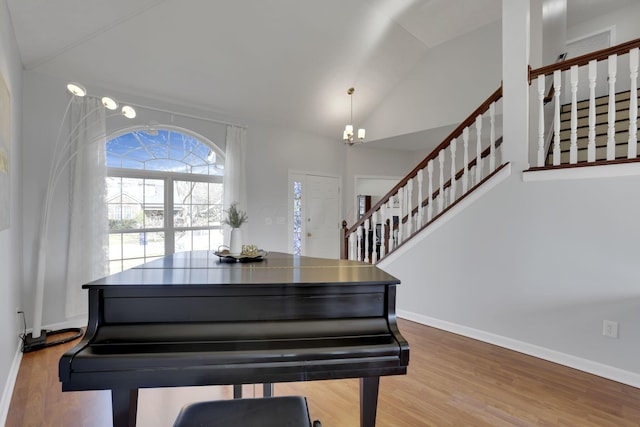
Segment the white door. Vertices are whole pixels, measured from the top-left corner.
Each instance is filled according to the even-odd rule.
[[[289,187],[291,212],[290,219],[290,247],[295,254],[295,248],[299,247],[300,254],[308,256],[338,259],[340,254],[340,179],[336,177],[305,174],[290,174]],[[297,182],[298,194],[293,193]],[[300,239],[296,244],[295,239]]]

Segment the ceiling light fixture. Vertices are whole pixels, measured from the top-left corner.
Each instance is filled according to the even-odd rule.
[[[343,139],[346,143],[350,145],[354,145],[358,141],[354,141],[353,113],[353,94],[355,90],[353,87],[348,89],[347,93],[350,97],[350,122],[345,127],[343,134]],[[364,142],[365,136],[365,128],[359,128],[357,134],[357,138],[360,142]]]

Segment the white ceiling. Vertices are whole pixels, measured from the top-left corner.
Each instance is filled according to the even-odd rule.
[[[88,88],[97,87],[197,107],[240,122],[256,121],[291,126],[337,138],[349,115],[348,87],[355,86],[354,112],[362,122],[430,48],[479,28],[500,18],[501,0],[148,0],[7,0],[24,68],[84,83]],[[576,19],[583,20],[595,16],[612,3],[629,3],[636,0],[568,0]]]

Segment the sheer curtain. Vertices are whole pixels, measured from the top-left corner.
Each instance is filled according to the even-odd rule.
[[[99,99],[85,97],[74,100],[71,109],[71,133],[68,154],[70,161],[70,174],[69,241],[67,261],[67,280],[65,312],[67,319],[83,315],[88,312],[86,291],[80,289],[83,284],[106,275],[108,271],[107,265],[108,255],[108,213],[105,199],[106,191],[106,165],[105,158],[106,118],[105,111]]]
[[[245,157],[247,141],[246,140],[246,129],[238,126],[228,125],[226,128],[225,170],[224,181],[224,197],[223,201],[225,211],[233,202],[237,203],[238,208],[246,212],[247,208],[246,183],[246,170]],[[225,233],[225,241],[229,243],[229,237],[230,229],[226,226]]]

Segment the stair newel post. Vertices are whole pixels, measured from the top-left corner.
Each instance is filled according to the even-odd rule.
[[[457,141],[456,138],[453,138],[450,144],[451,160],[451,167],[450,172],[451,178],[451,183],[449,195],[450,196],[449,203],[452,204],[456,201],[456,189],[457,185],[456,176],[456,149],[457,149],[456,145]]]
[[[370,261],[369,255],[371,246],[370,243],[369,232],[370,234],[370,220],[368,217],[364,222],[363,228],[364,228],[363,232],[363,236],[364,256],[363,258],[364,262],[369,263]]]
[[[595,93],[597,73],[597,60],[593,60],[589,62],[588,68],[589,88],[589,100],[588,137],[587,162],[594,162],[596,158],[596,145],[595,141],[596,135],[596,108]]]
[[[414,222],[412,205],[413,203],[413,179],[410,179],[407,183],[407,192],[406,197],[407,213],[406,236],[411,236],[413,232],[413,220]]]
[[[638,80],[639,60],[639,48],[634,48],[629,52],[630,72],[630,93],[629,116],[629,123],[628,158],[637,158],[637,130],[638,124],[637,120],[638,112],[638,105],[637,101],[638,85],[637,78]]]
[[[469,158],[468,148],[469,144],[469,128],[465,127],[463,130],[463,177],[462,175],[463,181],[463,188],[462,195],[466,194],[469,186],[468,185],[469,176],[468,172]]]
[[[544,166],[544,133],[545,129],[544,116],[544,109],[545,75],[541,74],[537,78],[538,83],[537,87],[538,93],[538,138],[537,164],[538,168]]]
[[[553,162],[552,160],[553,166],[560,165],[560,141],[561,119],[560,121],[561,114],[560,99],[562,83],[562,75],[560,70],[556,70],[553,75],[554,77],[554,134],[553,157]]]
[[[416,229],[420,229],[424,224],[424,211],[423,200],[424,202],[423,193],[423,183],[424,169],[420,169],[417,173],[418,191],[417,221],[417,225]]]
[[[348,259],[348,249],[347,221],[343,219],[341,226],[341,240],[342,244],[341,245],[341,249],[340,258],[343,259]]]
[[[444,165],[445,159],[444,150],[441,150],[438,155],[439,167],[439,182],[438,205],[438,213],[441,213],[444,209],[445,205],[444,186]]]
[[[483,160],[482,157],[482,114],[479,114],[476,118],[475,122],[476,130],[476,156],[475,183],[476,185],[480,183],[482,179]]]
[[[434,167],[433,164],[433,160],[429,160],[427,165],[428,175],[428,193],[427,197],[428,201],[427,208],[427,222],[431,221],[433,217],[433,171]]]
[[[607,160],[615,160],[615,124],[616,110],[615,87],[617,72],[617,55],[615,54],[608,57],[608,74],[609,88],[608,111],[608,121],[607,144]]]
[[[575,65],[570,68],[571,102],[570,149],[570,158],[569,163],[573,164],[577,163],[577,122],[578,124],[577,115],[577,101],[578,79],[578,66]]]
[[[496,167],[496,148],[496,128],[495,123],[496,109],[496,105],[497,101],[493,101],[489,106],[489,110],[490,134],[489,139],[490,137],[489,146],[490,144],[489,163],[489,174],[495,171]]]

